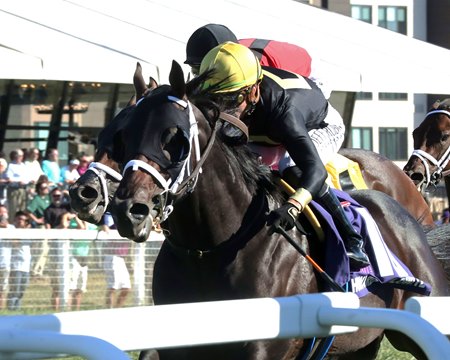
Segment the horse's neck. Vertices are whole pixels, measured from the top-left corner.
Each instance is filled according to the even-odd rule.
[[[238,231],[243,222],[244,215],[252,202],[253,198],[246,186],[241,176],[228,162],[224,157],[219,156],[220,151],[212,151],[203,167],[193,192],[185,196],[175,204],[175,209],[168,220],[176,226],[171,227],[171,231],[177,238],[181,238],[185,242],[189,242],[188,246],[198,248],[210,248],[230,239],[232,235]]]

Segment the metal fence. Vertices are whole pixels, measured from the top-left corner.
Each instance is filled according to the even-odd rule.
[[[131,287],[123,306],[140,306],[153,304],[151,289],[153,265],[160,248],[161,243],[164,238],[162,234],[153,232],[147,242],[139,244],[120,237],[117,231],[103,232],[94,230],[40,229],[0,229],[0,280],[4,282],[0,297],[1,313],[20,313],[29,314],[58,311],[102,309],[107,307],[108,286],[107,277],[112,270],[106,263],[110,261],[112,256],[120,258],[126,265],[129,272]],[[31,266],[29,276],[29,283],[24,288],[23,297],[19,299],[17,308],[11,307],[11,296],[14,284],[13,272],[8,264],[15,261],[11,254],[12,248],[26,242],[31,245]],[[78,309],[71,300],[74,296],[74,289],[83,289],[80,283],[83,273],[87,273],[86,289],[80,290],[81,301]],[[60,306],[56,309],[53,299],[53,293],[59,294]],[[117,290],[115,296],[119,296]],[[7,287],[5,281],[9,282]]]

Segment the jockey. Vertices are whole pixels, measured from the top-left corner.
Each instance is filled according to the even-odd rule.
[[[272,42],[267,40],[253,39],[242,39],[238,40],[235,34],[226,26],[219,24],[207,24],[197,29],[188,40],[186,47],[186,59],[184,63],[189,65],[194,76],[198,74],[201,61],[208,51],[219,44],[230,41],[244,45],[250,48],[260,60],[261,65],[266,66],[271,66],[294,72],[298,74],[309,78],[315,82],[317,86],[321,89],[325,97],[329,99],[331,92],[323,83],[317,75],[315,66],[310,55],[306,49],[290,44],[277,42],[280,44],[279,53],[273,54],[273,49],[271,56],[278,66],[273,64],[273,59],[269,59],[257,45],[258,50],[254,48],[254,44],[260,41],[267,43]],[[290,67],[282,67],[287,65]]]
[[[282,177],[297,189],[285,204],[270,213],[268,223],[274,231],[279,225],[287,230],[292,229],[297,217],[308,203],[313,199],[330,212],[341,235],[352,267],[359,268],[369,265],[369,260],[363,249],[364,242],[360,234],[355,231],[336,196],[326,183],[327,173],[323,164],[340,149],[344,136],[344,129],[341,116],[328,102],[313,81],[300,75],[274,68],[262,67],[252,51],[242,45],[227,41],[210,50],[200,63],[200,76],[207,76],[202,85],[202,93],[224,107],[224,111],[239,118],[249,126],[250,146],[258,153],[262,155],[263,162],[277,169]]]
[[[187,64],[191,67],[191,71],[193,75],[198,75],[201,62],[208,51],[220,44],[229,41],[238,43],[238,40],[234,33],[226,26],[219,24],[208,24],[197,29],[188,40],[186,47],[186,59],[184,63]]]

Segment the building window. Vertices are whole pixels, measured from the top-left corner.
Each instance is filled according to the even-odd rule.
[[[407,101],[408,99],[408,94],[406,93],[392,93],[380,92],[379,95],[379,100],[383,100],[402,101]]]
[[[407,19],[406,7],[386,6],[378,6],[378,26],[400,33],[406,35],[407,33],[407,28],[406,17]]]
[[[351,17],[355,19],[363,21],[371,24],[372,22],[372,8],[371,6],[357,5],[352,5],[351,10]]]
[[[357,91],[355,100],[371,100],[373,99],[373,95],[372,92],[358,92]]]
[[[379,153],[385,156],[394,161],[402,161],[407,160],[408,156],[407,151],[407,128],[379,128]]]
[[[60,155],[59,158],[60,164],[68,160],[68,141],[58,141],[58,151]],[[49,130],[39,129],[36,132],[36,138],[44,139],[48,139],[49,135]],[[35,141],[34,146],[40,149],[43,151],[43,155],[45,156],[45,150],[41,149],[46,149],[47,144],[47,140],[43,141]],[[68,134],[68,130],[61,130],[59,133],[59,139],[63,139],[67,138]],[[41,121],[35,123],[36,126],[49,126],[49,122]]]
[[[351,144],[349,145],[353,148],[356,148],[368,150],[373,150],[372,133],[372,128],[368,127],[352,127],[351,130],[351,140],[350,138]]]

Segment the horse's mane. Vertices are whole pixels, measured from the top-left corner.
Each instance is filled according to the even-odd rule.
[[[435,110],[450,110],[450,98],[447,98],[443,100],[437,100],[432,106],[430,110],[430,111]]]
[[[262,190],[276,201],[281,201],[282,195],[280,187],[277,183],[276,178],[268,166],[262,164],[256,154],[251,151],[246,142],[242,141],[242,134],[240,130],[228,123],[222,121],[217,132],[216,139],[220,144],[223,151],[229,161],[229,165],[236,171],[240,172],[249,190],[253,195]],[[220,117],[220,112],[224,109],[212,98],[207,96],[205,92],[201,90],[201,85],[211,73],[207,72],[192,80],[186,84],[188,98],[204,115],[211,126],[214,126]]]
[[[219,132],[218,136],[217,136],[225,155],[229,161],[230,166],[241,173],[244,180],[250,192],[254,195],[259,191],[263,190],[270,197],[277,201],[281,201],[281,188],[277,185],[275,176],[267,165],[261,164],[256,156],[246,144],[237,145],[233,144],[231,145],[222,139]]]

